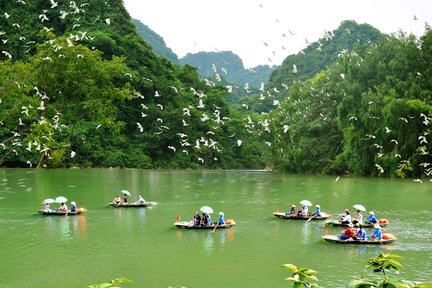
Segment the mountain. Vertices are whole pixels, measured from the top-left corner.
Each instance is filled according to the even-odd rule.
[[[201,77],[214,79],[216,74],[224,78],[229,83],[243,86],[247,82],[251,88],[256,88],[260,87],[261,83],[266,83],[269,81],[270,75],[275,68],[275,66],[271,67],[267,65],[262,65],[249,69],[245,69],[242,59],[237,55],[230,51],[223,51],[219,52],[207,52],[189,53],[179,60],[183,64],[188,64],[198,68],[198,72]]]
[[[299,53],[287,57],[283,62],[272,74],[269,81],[272,86],[278,86],[282,84],[290,85],[293,81],[298,80],[302,81],[312,77],[317,73],[325,69],[337,61],[338,58],[341,54],[352,51],[353,47],[364,45],[370,43],[376,43],[385,36],[377,29],[368,24],[358,24],[354,21],[348,20],[343,22],[336,30],[327,32],[324,37],[315,42],[311,43]]]
[[[137,33],[151,46],[156,54],[163,56],[171,61],[176,64],[180,64],[178,57],[166,44],[163,38],[152,30],[146,25],[139,20],[133,18],[133,23],[137,29]]]

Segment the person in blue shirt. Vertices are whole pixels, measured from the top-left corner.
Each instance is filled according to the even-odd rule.
[[[320,209],[320,205],[316,205],[316,209],[314,213],[311,215],[315,217],[320,217],[321,215]]]
[[[375,240],[381,240],[383,237],[382,231],[380,226],[377,222],[374,226],[375,229],[376,227],[376,229],[373,234],[372,237]]]
[[[225,212],[219,212],[220,217],[219,218],[218,225],[222,225],[225,224],[224,213]]]
[[[77,210],[77,206],[75,202],[73,200],[71,203],[71,208],[70,212],[76,212]]]
[[[367,223],[374,224],[378,223],[378,219],[374,216],[374,212],[372,211],[370,211],[369,214],[368,218],[366,220]]]
[[[367,237],[366,232],[363,228],[362,224],[359,224],[358,226],[359,228],[357,232],[356,239],[357,240],[367,240]]]

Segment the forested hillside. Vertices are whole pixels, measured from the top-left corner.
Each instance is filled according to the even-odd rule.
[[[380,31],[367,24],[359,24],[353,21],[345,21],[335,30],[326,32],[324,37],[315,42],[308,44],[307,47],[297,54],[288,56],[278,68],[272,73],[270,81],[273,86],[279,85],[283,83],[289,85],[296,80],[304,81],[312,77],[317,73],[327,68],[334,63],[342,53],[351,52],[354,47],[374,43],[385,36]]]
[[[137,33],[132,20],[119,0],[105,1],[97,0],[91,2],[17,1],[5,2],[0,19],[2,51],[0,58],[0,162],[3,167],[72,167],[202,168],[275,168],[279,170],[300,173],[379,176],[404,176],[430,178],[432,171],[430,149],[431,137],[432,33],[428,27],[422,39],[402,34],[382,37],[379,32],[375,41],[364,41],[357,34],[354,46],[351,37],[360,31],[344,26],[356,24],[349,20],[327,36],[347,41],[322,41],[317,47],[309,46],[302,57],[288,58],[272,76],[269,85],[261,85],[253,103],[245,102],[240,105],[229,105],[229,99],[236,88],[246,90],[250,87],[234,87],[222,79],[200,81],[196,68],[187,65],[181,67],[158,55]],[[215,66],[219,74],[222,67]]]
[[[151,46],[156,54],[163,56],[174,63],[179,65],[179,60],[177,55],[167,46],[163,38],[152,30],[146,25],[137,19],[133,19],[133,22],[137,30],[138,35],[140,35],[144,40],[146,42]]]
[[[329,173],[343,175],[348,174],[382,176],[417,177],[422,175],[430,178],[432,171],[430,150],[432,113],[431,82],[432,33],[427,26],[427,33],[419,40],[412,36],[402,34],[384,37],[375,44],[368,44],[356,47],[350,52],[346,50],[340,51],[337,62],[306,81],[293,83],[283,96],[283,102],[269,114],[271,126],[275,131],[272,141],[274,161],[280,169],[300,173]]]
[[[1,39],[3,43],[0,66],[1,99],[0,114],[2,122],[0,133],[2,146],[0,162],[4,166],[12,167],[21,166],[58,167],[81,166],[85,167],[110,166],[149,168],[166,167],[175,168],[198,167],[232,168],[243,167],[262,167],[266,165],[260,155],[249,157],[239,150],[248,150],[248,143],[239,148],[236,137],[237,126],[241,126],[241,116],[232,113],[225,99],[227,89],[220,87],[211,87],[200,81],[195,69],[190,66],[180,67],[155,54],[136,32],[135,28],[121,0],[107,2],[103,1],[59,3],[47,1],[27,2],[19,1],[7,2],[4,7],[5,17],[0,18],[2,30]]]

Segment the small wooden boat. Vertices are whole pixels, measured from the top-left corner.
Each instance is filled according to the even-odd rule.
[[[132,207],[145,207],[152,206],[157,204],[157,202],[147,201],[146,201],[142,203],[131,202],[119,204],[112,203],[108,203],[109,206],[119,208],[125,207],[123,208]]]
[[[229,228],[235,225],[236,224],[234,220],[228,219],[225,224],[219,225],[216,227],[216,223],[212,223],[211,225],[205,226],[194,226],[194,222],[193,221],[185,222],[187,221],[181,222],[175,222],[174,225],[179,228],[188,229],[212,229],[212,230],[216,228],[216,229],[224,229]]]
[[[335,226],[348,227],[348,223],[341,223],[340,221],[336,220],[330,220],[325,222],[326,225]],[[373,224],[369,223],[365,223],[364,222],[363,227],[366,228],[370,227],[369,228],[373,227]],[[379,223],[381,227],[385,226],[390,222],[386,221],[380,221],[380,223]],[[358,225],[357,223],[352,225],[354,225],[354,227],[358,227]]]
[[[78,215],[83,213],[88,210],[84,208],[80,208],[73,212],[69,211],[66,211],[68,212],[53,210],[38,210],[39,213],[43,215],[52,215],[61,216]]]
[[[376,245],[389,244],[395,241],[397,239],[392,235],[394,237],[386,237],[386,239],[376,240],[355,240],[351,239],[343,240],[337,235],[325,235],[321,237],[324,240],[331,243],[344,244],[350,244],[371,245]]]
[[[330,217],[329,215],[325,213],[321,213],[321,216],[316,216],[308,215],[308,217],[294,216],[293,216],[286,212],[274,212],[273,215],[281,219],[300,220],[306,220],[306,221],[310,219],[313,220],[324,220]]]

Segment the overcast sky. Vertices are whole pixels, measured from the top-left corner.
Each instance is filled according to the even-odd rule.
[[[123,0],[127,10],[133,18],[138,19],[162,37],[169,48],[181,58],[187,53],[225,51],[230,50],[241,57],[246,68],[254,67],[261,64],[280,65],[287,56],[298,52],[307,46],[306,41],[313,42],[324,36],[325,31],[336,30],[343,20],[355,20],[358,24],[367,23],[385,33],[394,33],[400,30],[418,35],[424,35],[425,21],[432,25],[432,0],[292,0]]]

